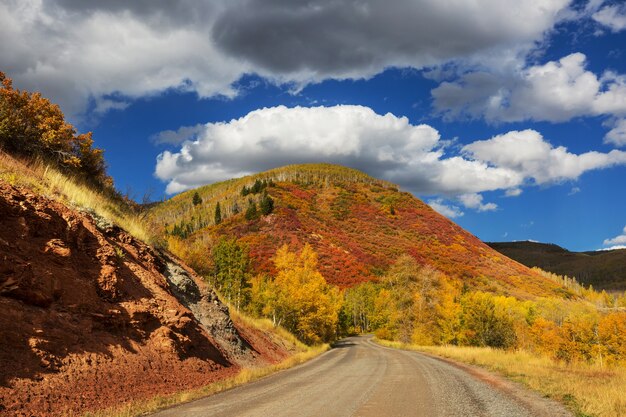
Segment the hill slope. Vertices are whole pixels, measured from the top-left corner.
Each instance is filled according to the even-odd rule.
[[[585,252],[572,252],[553,244],[530,242],[487,242],[489,246],[503,254],[529,267],[537,267],[558,274],[576,278],[580,283],[593,286],[597,290],[626,291],[626,250],[595,251]]]
[[[32,181],[44,186],[46,179],[5,155],[0,155],[0,364],[0,416],[81,414],[88,411],[195,387],[235,374],[244,366],[261,365],[278,361],[289,354],[282,342],[231,320],[228,310],[194,272],[172,256],[152,248],[96,214],[78,210],[23,186],[10,184],[2,178],[10,178],[13,184]]]
[[[183,193],[148,210],[147,218],[155,233],[181,249],[186,259],[203,272],[210,273],[211,265],[207,263],[207,252],[219,237],[232,235],[249,244],[256,271],[272,272],[272,256],[283,243],[298,249],[309,242],[319,254],[321,271],[328,281],[341,287],[350,287],[360,282],[372,280],[383,272],[402,254],[411,254],[420,264],[430,265],[473,288],[513,295],[523,298],[563,292],[558,285],[495,251],[409,193],[399,191],[393,184],[372,178],[361,172],[338,166],[322,164],[292,165],[255,175],[211,185]],[[275,203],[272,214],[247,219],[244,213],[253,201],[257,204],[266,192]],[[215,225],[214,213],[219,202],[222,221]]]

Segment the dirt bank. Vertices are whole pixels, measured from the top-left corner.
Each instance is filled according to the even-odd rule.
[[[242,366],[259,365],[279,361],[289,353],[258,331],[235,325],[229,317],[228,310],[191,270],[177,260],[138,241],[120,229],[48,198],[0,182],[0,365],[0,416],[52,416],[98,409],[133,400],[199,386],[235,374]]]

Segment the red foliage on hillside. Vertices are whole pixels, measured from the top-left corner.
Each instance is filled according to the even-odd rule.
[[[357,178],[353,181],[303,181],[307,172],[319,179],[326,166],[297,166],[288,168],[297,173],[298,181],[276,181],[266,190],[276,203],[272,214],[247,221],[242,213],[231,215],[220,224],[203,227],[187,237],[186,242],[191,246],[213,241],[220,235],[233,235],[248,243],[256,271],[272,273],[272,258],[280,245],[287,244],[297,251],[308,242],[319,255],[320,270],[329,282],[342,287],[349,287],[361,282],[377,279],[402,253],[411,254],[420,264],[432,266],[449,276],[458,278],[472,288],[512,295],[525,298],[557,292],[558,286],[524,266],[498,253],[409,193],[399,191],[390,184]],[[225,202],[229,197],[217,191],[221,187],[217,184],[208,187]],[[171,208],[166,201],[160,209],[161,214]],[[164,218],[153,215],[153,220],[164,224]],[[271,179],[271,172],[260,175]],[[184,198],[178,195],[177,205]],[[208,205],[217,203],[209,199]],[[234,187],[232,180],[227,186]],[[341,168],[331,166],[336,171]]]

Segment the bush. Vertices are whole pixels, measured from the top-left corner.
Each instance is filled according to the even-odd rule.
[[[13,155],[29,157],[39,157],[56,166],[66,173],[77,175],[91,183],[106,188],[112,188],[112,180],[107,174],[102,150],[93,147],[92,133],[77,134],[75,128],[65,121],[63,114],[58,106],[49,102],[38,93],[31,93],[14,89],[11,79],[0,71],[0,148]]]

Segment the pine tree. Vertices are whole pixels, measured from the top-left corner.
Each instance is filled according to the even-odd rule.
[[[192,202],[194,206],[197,206],[201,204],[202,202],[202,200],[197,191],[196,191],[193,196]]]
[[[220,203],[218,202],[215,209],[215,218],[214,216],[215,221],[215,225],[217,225],[221,223],[222,221],[221,210]]]
[[[263,183],[259,180],[257,179],[250,190],[251,193],[254,194],[258,194],[263,188]]]
[[[261,198],[261,199],[259,204],[261,213],[264,215],[268,215],[269,214],[273,211],[274,206],[274,202],[272,198],[266,193],[265,192]]]
[[[246,211],[245,216],[246,220],[252,220],[257,218],[258,216],[258,212],[256,203],[253,201],[251,201],[249,206],[247,210]]]

